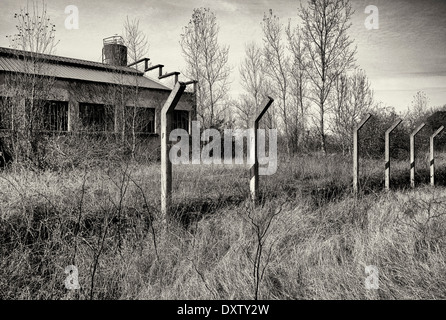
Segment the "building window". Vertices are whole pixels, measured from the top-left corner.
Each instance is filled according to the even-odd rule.
[[[79,118],[82,124],[83,130],[90,131],[102,132],[109,131],[114,131],[114,107],[101,104],[81,103],[79,105]]]
[[[173,115],[173,129],[183,129],[187,131],[189,131],[189,111],[185,110],[174,110]]]
[[[54,101],[34,100],[34,110],[32,116],[36,129],[47,131],[68,131],[68,102],[62,101]],[[0,129],[11,129],[11,123],[12,101],[10,97],[0,97]],[[28,112],[31,112],[30,107],[31,103],[27,99],[26,104]]]
[[[64,101],[47,101],[43,104],[42,111],[42,116],[41,129],[49,131],[68,131],[68,102]]]
[[[128,132],[131,132],[134,125],[135,133],[155,133],[155,108],[149,108],[141,107],[128,106],[126,109],[126,121],[125,125]]]
[[[0,130],[11,129],[11,120],[10,115],[12,110],[11,109],[11,98],[2,96],[0,96]]]

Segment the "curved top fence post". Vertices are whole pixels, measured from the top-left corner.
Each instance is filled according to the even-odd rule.
[[[415,137],[418,132],[425,126],[425,123],[422,123],[411,133],[410,138],[410,182],[411,188],[415,188]]]
[[[390,134],[402,121],[401,119],[397,119],[392,125],[385,133],[385,190],[389,190],[390,188]]]
[[[444,127],[443,125],[440,127],[431,135],[430,140],[430,157],[429,161],[430,167],[430,182],[433,187],[435,184],[435,175],[434,156],[434,138],[443,131]]]
[[[261,108],[259,114],[255,117],[253,125],[254,129],[253,137],[252,135],[250,139],[253,139],[253,143],[251,145],[250,151],[251,155],[250,156],[254,161],[254,163],[250,169],[250,184],[251,198],[254,202],[257,200],[258,196],[259,173],[258,150],[258,135],[257,131],[259,128],[259,123],[260,121],[271,105],[273,103],[274,99],[268,96],[267,96],[263,102],[262,101]]]
[[[168,215],[171,204],[172,178],[172,164],[169,158],[169,154],[171,146],[169,140],[169,136],[172,129],[173,110],[174,110],[182,95],[186,87],[186,85],[182,82],[177,82],[167,99],[161,111],[161,211],[163,215]]]

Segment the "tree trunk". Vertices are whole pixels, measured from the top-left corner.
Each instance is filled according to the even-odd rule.
[[[320,125],[321,127],[321,132],[320,136],[321,140],[320,142],[321,144],[321,152],[325,155],[327,154],[326,145],[326,138],[324,128],[324,119],[322,115],[321,117]]]
[[[320,111],[320,138],[321,148],[321,152],[325,155],[327,154],[326,145],[326,139],[324,127],[324,113],[325,115],[323,96],[323,92],[321,95],[321,99],[320,104],[321,102]]]

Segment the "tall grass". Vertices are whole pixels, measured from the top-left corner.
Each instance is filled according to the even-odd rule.
[[[159,164],[142,165],[133,163],[55,171],[36,171],[16,166],[0,173],[0,299],[330,299],[444,299],[446,295],[446,207],[446,189],[421,185],[427,179],[420,162],[418,189],[408,190],[407,163],[394,163],[392,174],[395,189],[386,193],[381,191],[383,176],[381,161],[364,160],[361,164],[362,192],[357,198],[351,195],[351,160],[342,156],[324,157],[309,156],[280,160],[276,175],[261,177],[261,202],[255,207],[248,201],[249,179],[247,166],[214,165],[210,166],[173,166],[174,214],[180,216],[182,224],[164,222],[160,212]],[[367,290],[364,285],[367,265],[375,265],[379,271],[379,290]],[[64,271],[69,264],[78,267],[80,290],[67,290],[64,283],[68,275]],[[444,175],[440,169],[438,183],[444,185]]]

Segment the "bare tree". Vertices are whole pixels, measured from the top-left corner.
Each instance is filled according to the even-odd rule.
[[[253,42],[245,45],[245,57],[241,64],[239,70],[241,81],[241,85],[244,89],[245,93],[240,95],[238,102],[234,103],[238,117],[243,125],[243,126],[247,128],[251,126],[251,122],[256,113],[258,107],[266,93],[264,67],[262,49]]]
[[[262,55],[262,51],[253,41],[245,46],[245,58],[242,63],[239,70],[241,79],[241,85],[245,90],[247,94],[251,97],[253,103],[257,107],[265,95],[265,86],[264,63]]]
[[[364,115],[372,110],[373,104],[373,93],[370,87],[370,83],[364,71],[357,68],[352,75],[342,74],[335,80],[333,95],[333,100],[332,104],[334,107],[333,119],[331,128],[339,144],[341,145],[343,153],[351,152],[352,142],[352,133],[355,126],[360,122]]]
[[[241,94],[237,100],[233,100],[231,106],[233,109],[236,116],[236,125],[243,128],[250,128],[252,124],[252,120],[256,113],[256,108],[255,104],[252,99],[248,94]]]
[[[128,63],[130,64],[135,62],[142,58],[146,57],[149,52],[149,45],[147,36],[141,29],[139,23],[141,22],[137,19],[129,20],[129,17],[127,15],[124,25],[124,42],[127,47],[128,53]],[[139,66],[137,65],[134,67],[138,70]]]
[[[317,105],[317,114],[316,119],[320,137],[321,151],[326,155],[326,140],[325,127],[326,116],[330,109],[326,102],[339,75],[353,66],[355,61],[356,47],[352,49],[353,40],[350,39],[347,32],[351,25],[349,21],[353,13],[351,6],[348,0],[309,0],[308,7],[304,7],[302,2],[299,15],[303,23],[302,29],[302,39],[304,47],[308,50],[308,54],[310,61],[309,68],[306,69],[308,78],[311,84],[308,97]]]
[[[117,93],[120,98],[122,106],[122,114],[123,118],[122,131],[124,140],[130,148],[131,157],[134,159],[137,142],[137,135],[147,124],[150,119],[148,119],[145,112],[143,112],[147,106],[142,106],[140,102],[140,76],[136,75],[132,79],[131,87],[126,88],[120,86]],[[149,45],[146,34],[141,30],[138,19],[131,20],[127,17],[124,23],[124,44],[126,45],[128,54],[128,64],[134,63],[147,56],[149,51]],[[126,131],[131,138],[127,141],[125,138]],[[133,67],[139,70],[141,65],[135,64]],[[125,106],[129,102],[131,106]]]
[[[290,72],[290,92],[293,102],[293,106],[297,106],[293,112],[293,140],[297,144],[292,146],[295,148],[302,148],[304,135],[306,130],[306,119],[309,107],[307,102],[305,104],[305,97],[307,88],[306,81],[307,83],[306,69],[308,68],[308,64],[305,47],[304,46],[302,37],[302,33],[298,27],[291,29],[291,24],[289,21],[286,31],[289,49],[292,55],[292,62]]]
[[[424,117],[431,111],[428,106],[429,100],[427,94],[423,91],[418,91],[413,97],[410,105],[405,113],[405,118],[409,123],[409,127],[414,127],[416,123]]]
[[[42,1],[42,5],[40,8],[38,2],[33,0],[31,8],[28,2],[26,7],[20,8],[20,12],[15,14],[17,33],[7,38],[10,38],[12,48],[31,52],[37,54],[53,54],[58,41],[55,41],[55,25],[51,23],[51,21],[47,14],[45,1]]]
[[[214,13],[207,8],[197,8],[193,10],[192,18],[186,27],[184,27],[180,42],[182,49],[182,53],[186,61],[186,69],[184,73],[188,78],[198,80],[197,91],[197,114],[204,123],[204,127],[209,127],[222,119],[218,119],[227,104],[223,103],[229,86],[228,77],[231,70],[227,63],[229,50],[229,46],[221,46],[218,42],[218,37],[219,27]]]
[[[272,10],[269,10],[269,13],[264,15],[262,26],[263,30],[263,39],[264,45],[263,50],[263,54],[265,62],[264,67],[265,73],[267,74],[275,94],[280,97],[277,101],[281,112],[281,118],[284,128],[284,133],[286,141],[286,147],[289,154],[290,150],[289,109],[287,104],[288,100],[289,80],[288,75],[290,67],[290,59],[286,51],[286,46],[283,39],[283,26],[277,16],[273,14]]]
[[[55,79],[51,70],[51,65],[47,63],[47,54],[53,54],[57,43],[55,39],[55,26],[47,14],[45,1],[41,6],[35,1],[21,8],[19,12],[14,14],[17,31],[14,35],[8,36],[11,48],[19,50],[16,58],[21,62],[22,72],[8,74],[5,80],[4,94],[8,97],[7,110],[0,110],[8,119],[12,137],[11,144],[15,161],[25,158],[35,162],[39,160],[37,155],[40,136],[38,134],[41,130],[50,129],[46,120],[49,99],[54,95],[53,88]]]

